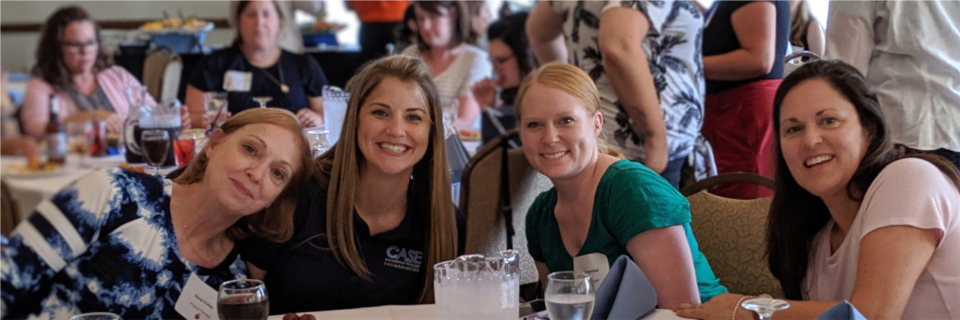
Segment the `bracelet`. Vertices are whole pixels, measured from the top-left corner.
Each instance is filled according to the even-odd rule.
[[[731,320],[736,320],[736,318],[735,316],[739,308],[742,301],[748,297],[749,296],[742,296],[737,302],[733,311]]]

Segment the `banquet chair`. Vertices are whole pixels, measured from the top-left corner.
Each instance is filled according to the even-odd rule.
[[[143,84],[148,87],[148,91],[155,99],[158,102],[173,98],[177,98],[183,65],[180,55],[172,48],[168,46],[163,46],[158,48],[147,56],[144,61],[143,70]]]
[[[520,280],[522,285],[537,283],[539,278],[534,262],[527,252],[527,242],[525,234],[525,223],[527,211],[537,196],[552,187],[551,181],[535,170],[528,162],[522,150],[511,146],[509,141],[519,136],[515,129],[488,142],[470,161],[465,168],[461,188],[460,207],[466,215],[466,254],[479,253],[489,257],[509,248],[520,252]],[[507,171],[502,170],[504,161],[507,165]]]
[[[17,208],[16,203],[13,201],[11,193],[7,185],[2,181],[0,181],[0,234],[7,236],[10,234],[18,222],[16,218]]]
[[[749,295],[769,294],[775,297],[783,297],[779,283],[769,271],[765,246],[767,219],[772,197],[747,200],[732,199],[710,194],[709,190],[719,185],[729,183],[753,183],[772,189],[774,188],[773,180],[753,173],[724,173],[697,182],[682,189],[681,193],[689,200],[692,219],[691,228],[701,251],[706,257],[713,271],[720,281],[730,292]]]

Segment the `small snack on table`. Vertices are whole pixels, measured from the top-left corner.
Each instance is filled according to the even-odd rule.
[[[124,164],[119,165],[119,168],[130,170],[142,173],[146,173],[145,172],[143,167],[134,167],[127,163],[122,163]]]
[[[309,314],[305,314],[301,316],[297,316],[297,314],[295,313],[286,313],[288,314],[284,315],[283,320],[317,320],[314,316]]]

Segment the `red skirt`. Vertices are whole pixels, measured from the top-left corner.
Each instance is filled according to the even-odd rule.
[[[704,122],[701,133],[710,143],[713,149],[718,173],[733,172],[747,172],[756,173],[772,179],[774,175],[773,144],[774,140],[772,112],[772,106],[776,91],[783,79],[771,79],[752,82],[723,92],[706,95]],[[753,184],[738,183],[719,187],[710,192],[721,196],[739,199],[751,199],[772,196],[772,190]]]

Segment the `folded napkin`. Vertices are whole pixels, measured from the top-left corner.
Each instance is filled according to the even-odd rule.
[[[866,318],[851,304],[846,300],[842,302],[829,309],[817,317],[815,320],[866,320]]]
[[[651,284],[636,264],[627,255],[621,255],[611,266],[609,272],[596,292],[595,304],[591,319],[595,320],[616,319],[638,319],[650,312],[655,310],[657,302],[657,296]]]

